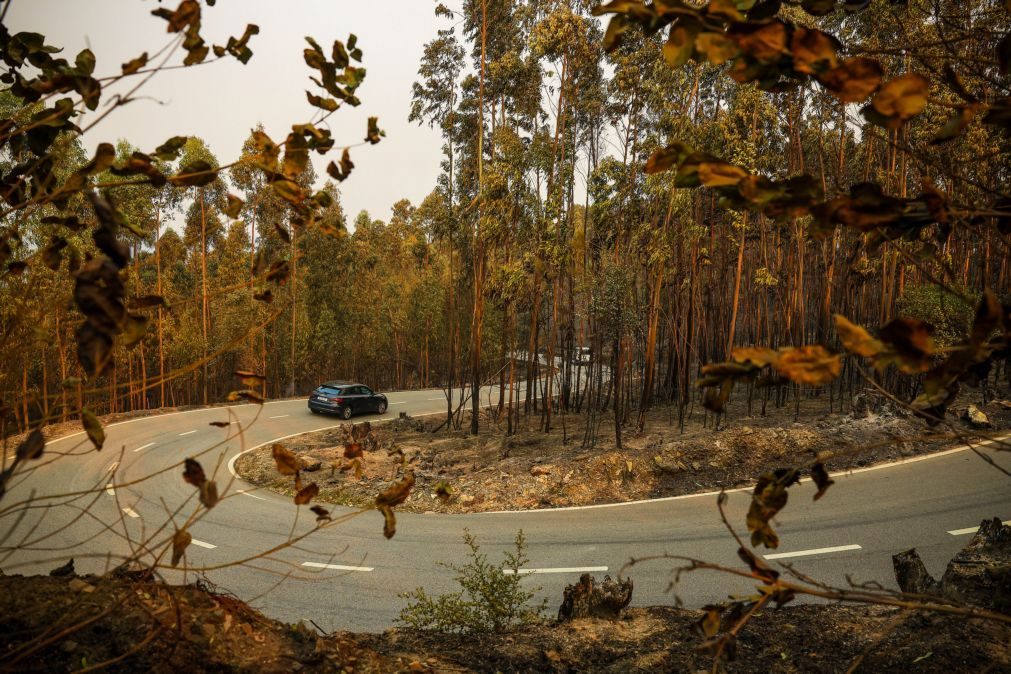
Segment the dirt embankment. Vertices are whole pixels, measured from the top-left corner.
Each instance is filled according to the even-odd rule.
[[[340,633],[322,635],[307,623],[289,625],[269,619],[233,597],[203,585],[175,587],[131,577],[109,575],[104,577],[0,576],[0,671],[59,673],[100,669],[111,673],[196,674],[227,672],[286,673],[500,672],[697,672],[712,665],[692,627],[702,615],[700,611],[663,607],[629,609],[620,620],[582,619],[563,624],[545,623],[502,634],[461,637],[393,630],[379,635]],[[730,672],[843,672],[862,656],[861,672],[1011,672],[1008,645],[1011,634],[1006,626],[933,614],[903,614],[897,609],[821,605],[761,611],[739,634],[736,660],[727,667]]]
[[[824,451],[838,455],[826,463],[829,470],[843,470],[945,449],[958,442],[957,434],[942,426],[934,429],[892,405],[875,401],[859,407],[860,414],[825,414],[826,402],[808,399],[796,415],[793,406],[758,416],[733,415],[716,430],[711,417],[690,419],[682,433],[665,408],[651,412],[641,434],[626,428],[622,450],[615,448],[612,416],[603,414],[596,420],[598,441],[592,448],[582,446],[587,422],[585,415],[567,415],[563,423],[557,416],[552,431],[545,433],[538,429],[539,416],[520,421],[520,430],[507,437],[503,421],[487,414],[481,434],[474,436],[462,431],[433,431],[442,419],[403,419],[376,427],[362,457],[353,462],[344,457],[350,426],[305,435],[285,441],[311,471],[304,477],[320,485],[319,501],[358,507],[371,506],[377,493],[398,477],[405,460],[417,476],[415,489],[401,511],[472,512],[599,504],[678,495],[750,485],[761,473],[777,468],[802,465]],[[292,495],[293,481],[277,472],[268,447],[242,456],[237,463],[238,474],[253,484]],[[995,430],[1011,428],[1011,404],[1001,399],[982,407]],[[952,412],[951,420],[957,430],[970,433],[970,427],[956,416],[969,402]],[[451,497],[441,500],[436,493],[440,484],[450,486]]]

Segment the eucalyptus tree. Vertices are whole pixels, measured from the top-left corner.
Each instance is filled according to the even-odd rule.
[[[200,273],[200,321],[202,333],[202,370],[203,376],[201,386],[203,404],[208,404],[209,354],[211,327],[208,286],[207,258],[209,249],[221,240],[223,233],[223,226],[220,215],[224,207],[227,187],[222,176],[215,172],[215,179],[209,183],[192,187],[191,201],[185,216],[184,239],[190,249],[196,252]],[[183,146],[179,162],[181,166],[191,167],[190,171],[217,171],[219,165],[215,156],[203,140],[197,137],[190,137]]]
[[[438,31],[437,37],[426,44],[419,68],[420,82],[413,83],[411,110],[408,121],[426,122],[431,126],[438,125],[444,137],[442,171],[439,181],[444,203],[443,214],[438,217],[437,233],[448,242],[449,281],[447,285],[448,300],[447,323],[447,424],[451,422],[453,411],[453,388],[457,355],[456,322],[456,281],[454,275],[454,259],[455,233],[458,228],[456,198],[454,187],[456,179],[455,170],[456,152],[455,148],[458,102],[460,95],[460,79],[464,64],[465,52],[452,29]]]

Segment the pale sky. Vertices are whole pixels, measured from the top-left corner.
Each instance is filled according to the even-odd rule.
[[[433,189],[439,168],[442,141],[437,131],[407,122],[411,93],[423,47],[447,22],[434,16],[435,0],[390,0],[377,4],[347,0],[219,0],[214,7],[204,9],[202,34],[209,45],[226,43],[228,37],[241,35],[247,23],[259,24],[260,32],[249,42],[255,56],[244,66],[230,56],[211,64],[159,73],[137,94],[141,99],[115,111],[82,139],[89,152],[100,142],[114,142],[124,136],[143,151],[150,151],[172,135],[196,135],[204,138],[222,163],[236,159],[250,130],[259,122],[276,142],[283,141],[293,123],[309,122],[315,109],[306,102],[305,89],[319,93],[308,79],[311,72],[303,61],[304,36],[314,36],[328,56],[333,39],[345,40],[349,32],[357,34],[368,74],[358,93],[362,106],[341,108],[329,121],[338,146],[360,142],[365,136],[367,116],[376,115],[387,136],[377,145],[352,149],[355,172],[341,186],[343,205],[351,221],[361,208],[386,221],[393,203],[404,197],[416,205]],[[66,48],[63,56],[72,62],[77,51],[90,46],[97,58],[96,76],[119,74],[120,65],[146,51],[153,54],[170,40],[165,21],[150,15],[152,8],[178,6],[178,0],[14,0],[5,21],[11,33],[28,30],[46,35],[47,43]],[[325,178],[325,160],[313,154],[317,173]],[[126,91],[122,85],[103,94],[101,112],[113,93]]]

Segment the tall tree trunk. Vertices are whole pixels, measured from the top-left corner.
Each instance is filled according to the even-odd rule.
[[[165,377],[165,366],[163,332],[164,315],[162,305],[158,306],[158,332],[159,366],[160,404],[160,408],[165,408],[166,404],[165,389],[166,384]],[[159,202],[156,212],[156,240],[155,249],[157,284],[157,292],[158,296],[163,297],[160,239],[160,222],[161,208]]]
[[[727,342],[726,355],[726,359],[729,360],[731,356],[735,339],[738,310],[745,249],[748,215],[744,214],[742,223],[735,274],[734,286],[730,320]]]
[[[297,250],[296,245],[297,231],[295,227],[291,225],[291,290],[292,302],[291,306],[292,312],[291,339],[291,373],[290,394],[293,396],[297,395],[296,356],[297,314]]]
[[[477,220],[474,230],[474,300],[472,325],[471,366],[472,412],[470,430],[472,434],[478,434],[479,428],[481,370],[481,356],[484,294],[485,258],[484,245],[481,240],[481,217],[482,209],[484,113],[484,90],[486,65],[487,15],[487,0],[481,0],[481,59],[478,110],[479,118],[477,146],[478,178],[478,191]]]
[[[206,238],[206,214],[204,197],[202,190],[199,197],[201,212],[201,238],[202,316],[203,356],[203,371],[202,394],[203,404],[208,406],[208,390],[207,386],[208,380],[208,306],[206,253],[207,255]]]

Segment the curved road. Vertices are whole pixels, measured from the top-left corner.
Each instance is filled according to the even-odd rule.
[[[252,557],[314,527],[314,516],[286,499],[236,481],[227,490],[228,497],[190,528],[194,541],[187,550],[188,572],[167,572],[169,581],[193,580],[199,568],[213,582],[283,621],[311,619],[324,628],[375,632],[391,626],[404,601],[397,595],[423,585],[431,594],[454,590],[453,573],[436,562],[466,562],[462,531],[468,527],[494,562],[522,528],[528,543],[529,567],[540,571],[524,580],[549,600],[549,611],[558,606],[562,588],[585,570],[615,574],[629,558],[670,552],[738,566],[734,544],[720,524],[713,493],[607,506],[468,515],[398,514],[398,533],[391,541],[382,538],[382,516],[372,511],[316,533],[296,545],[238,567],[212,568]],[[0,503],[0,565],[5,573],[42,573],[74,555],[79,573],[104,571],[133,549],[129,540],[165,540],[166,532],[154,533],[180,505],[179,524],[194,510],[194,488],[183,481],[178,463],[188,456],[197,457],[222,490],[229,481],[229,463],[242,451],[296,434],[339,425],[340,419],[310,414],[303,399],[252,405],[212,408],[140,418],[107,426],[105,449],[96,453],[82,433],[49,441],[44,458],[25,479],[15,478]],[[765,552],[820,580],[836,584],[871,581],[892,585],[891,554],[915,546],[936,575],[983,518],[1011,519],[1011,480],[967,450],[956,450],[835,476],[836,484],[821,501],[812,504],[810,481],[792,488],[790,504],[777,519],[782,548]],[[689,605],[699,605],[750,590],[748,584],[716,573],[698,572],[685,577],[676,592]],[[671,603],[672,563],[654,562],[633,568],[635,605]],[[415,415],[444,412],[446,403],[440,390],[391,393],[387,420],[403,411]],[[20,519],[7,510],[35,489],[36,497],[90,491],[85,497],[42,500],[53,507],[29,509]],[[733,524],[742,528],[749,498],[745,490],[731,491],[727,510]],[[993,458],[1011,470],[1011,455],[993,452]],[[232,422],[222,429],[211,422]]]

